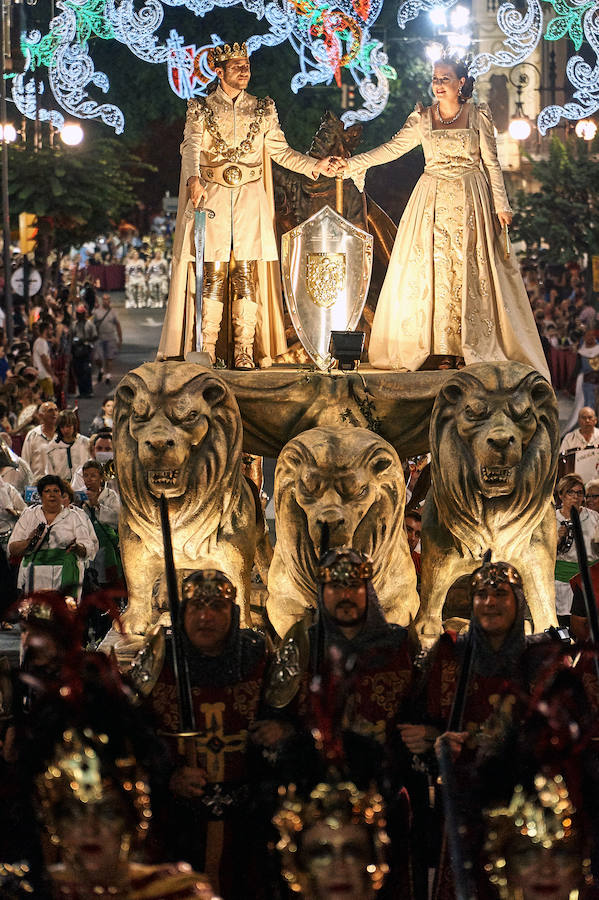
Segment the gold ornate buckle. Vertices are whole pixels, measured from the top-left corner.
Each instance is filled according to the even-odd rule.
[[[223,170],[223,180],[229,185],[234,186],[238,184],[242,181],[243,175],[241,169],[235,165],[231,165]]]

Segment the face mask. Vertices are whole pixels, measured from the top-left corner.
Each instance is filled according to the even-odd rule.
[[[95,455],[96,460],[103,465],[113,459],[114,455],[112,451],[97,451]]]

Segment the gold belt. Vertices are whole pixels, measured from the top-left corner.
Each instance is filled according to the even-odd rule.
[[[202,178],[206,181],[216,183],[223,186],[231,188],[236,187],[258,180],[262,177],[262,166],[256,166],[252,167],[241,163],[225,163],[208,167],[203,165],[200,168]]]

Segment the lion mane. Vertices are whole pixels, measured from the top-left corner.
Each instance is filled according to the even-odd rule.
[[[559,435],[558,412],[553,391],[544,377],[524,364],[513,363],[503,366],[482,363],[468,367],[445,383],[434,406],[430,424],[432,489],[440,521],[477,557],[496,543],[500,534],[510,533],[503,552],[512,553],[524,534],[532,532],[543,519],[552,494],[557,470]],[[508,494],[490,499],[481,494],[478,479],[473,476],[482,463],[474,455],[473,446],[458,433],[459,416],[470,416],[474,422],[478,418],[484,428],[490,406],[473,409],[474,400],[486,404],[493,393],[496,399],[490,404],[499,406],[517,429],[523,418],[536,420],[536,427],[529,441],[524,444],[512,491]],[[516,521],[519,527],[511,533],[509,526]],[[517,400],[524,401],[524,409],[516,408]]]
[[[506,362],[473,364],[452,376],[441,388],[432,412],[430,430],[432,490],[424,509],[422,532],[422,603],[416,628],[423,634],[440,631],[442,608],[447,591],[458,577],[472,572],[488,549],[495,559],[510,562],[520,570],[536,631],[555,622],[553,571],[555,556],[555,516],[551,505],[558,461],[559,430],[557,405],[553,389],[542,375],[524,363]]]
[[[315,577],[320,547],[318,521],[330,524],[331,546],[350,546],[369,555],[373,562],[373,584],[389,621],[407,625],[417,609],[416,578],[403,525],[405,497],[405,483],[401,464],[394,448],[380,437],[361,427],[327,426],[308,430],[292,440],[283,448],[277,463],[274,494],[277,540],[268,579],[269,598],[268,609],[270,619],[279,634],[283,634],[315,604],[317,588]]]
[[[242,473],[242,425],[236,401],[226,384],[210,371],[188,363],[168,361],[145,364],[129,373],[119,384],[116,394],[114,428],[116,469],[122,505],[120,528],[123,561],[131,605],[139,609],[129,617],[137,622],[134,630],[142,630],[142,607],[146,608],[156,580],[164,566],[159,506],[160,492],[167,496],[175,562],[179,571],[207,566],[221,568],[236,583],[240,605],[249,602],[249,580],[257,539],[259,514],[251,491]]]
[[[182,392],[200,394],[207,406],[208,426],[204,440],[198,445],[190,445],[185,468],[185,492],[168,503],[174,546],[193,558],[214,532],[218,522],[229,515],[236,498],[241,477],[241,453],[242,433],[237,405],[233,396],[220,379],[189,364],[146,364],[131,372],[120,382],[117,392],[114,428],[116,465],[120,494],[128,524],[132,531],[161,550],[159,506],[148,488],[146,472],[139,459],[137,442],[131,433],[131,422],[136,413],[157,413],[167,400]]]

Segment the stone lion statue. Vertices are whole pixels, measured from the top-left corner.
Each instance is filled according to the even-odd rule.
[[[394,448],[382,438],[364,428],[348,426],[329,426],[310,429],[287,443],[279,456],[276,469],[274,495],[277,540],[268,578],[268,615],[274,627],[281,636],[317,602],[315,576],[324,522],[329,526],[329,546],[350,546],[369,555],[373,562],[373,582],[388,621],[405,625],[415,616],[418,606],[415,571],[411,558],[403,525],[405,497],[405,483],[401,464]]]
[[[237,600],[242,608],[242,619],[249,623],[250,578],[256,548],[265,538],[261,511],[254,494],[242,473],[242,428],[238,405],[226,384],[209,369],[176,361],[144,364],[126,375],[117,388],[114,420],[115,460],[122,505],[119,529],[123,565],[130,603],[124,618],[128,632],[143,633],[166,608],[163,547],[160,524],[159,497],[163,493],[168,501],[175,565],[179,574],[198,568],[217,568],[225,572],[237,588]]]
[[[554,577],[557,536],[552,497],[558,462],[559,433],[557,400],[550,385],[538,372],[523,363],[505,362],[472,364],[446,381],[437,397],[431,417],[430,430],[432,485],[424,508],[422,534],[421,608],[415,624],[424,645],[431,643],[441,630],[442,609],[448,590],[459,577],[477,568],[485,551],[490,548],[494,560],[510,562],[519,570],[536,632],[556,623]]]

